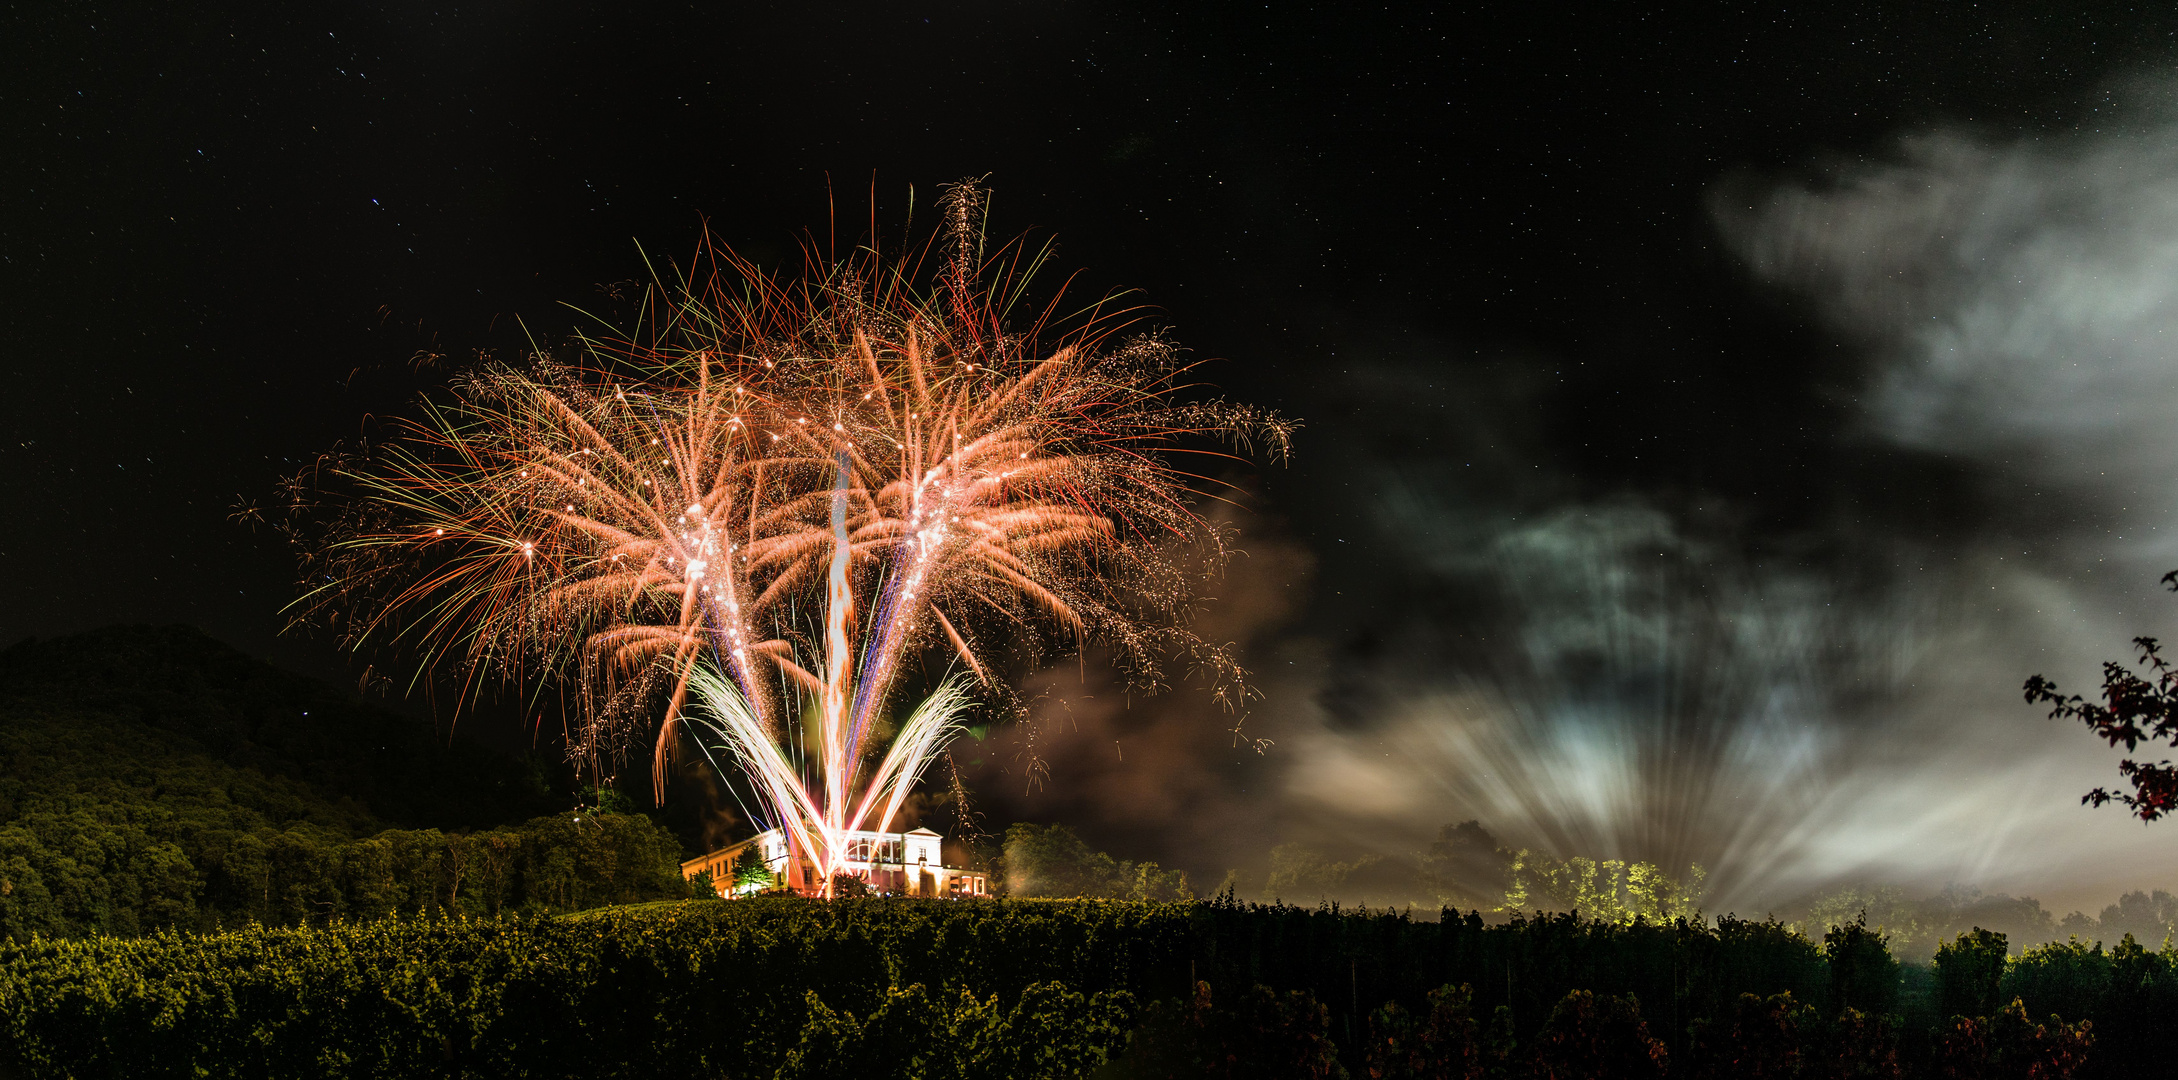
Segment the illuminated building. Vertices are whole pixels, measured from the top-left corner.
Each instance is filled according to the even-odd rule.
[[[989,896],[988,875],[943,863],[941,835],[924,827],[901,833],[858,830],[841,834],[843,858],[839,872],[860,879],[878,894],[933,897]],[[708,872],[721,898],[782,887],[802,895],[819,895],[824,888],[807,854],[796,849],[789,833],[776,828],[681,864],[686,879]],[[759,865],[765,873],[753,873]]]

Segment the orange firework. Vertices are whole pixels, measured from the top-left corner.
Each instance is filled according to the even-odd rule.
[[[1040,258],[1015,245],[983,259],[979,192],[968,183],[950,188],[935,286],[917,287],[922,259],[884,260],[873,248],[783,283],[723,250],[704,248],[705,273],[647,293],[635,329],[579,338],[579,363],[539,354],[525,367],[485,365],[395,438],[331,470],[350,488],[331,529],[308,544],[303,613],[341,620],[351,646],[402,644],[475,675],[560,678],[580,691],[575,752],[592,763],[650,738],[657,784],[685,723],[699,719],[743,769],[768,814],[831,864],[840,832],[889,819],[967,698],[948,688],[894,723],[903,666],[946,655],[990,690],[1008,665],[1092,643],[1107,647],[1137,684],[1155,684],[1175,659],[1208,670],[1221,695],[1238,688],[1234,658],[1185,628],[1197,551],[1216,563],[1223,541],[1195,512],[1199,476],[1172,463],[1175,453],[1225,454],[1205,439],[1285,453],[1292,424],[1258,409],[1190,395],[1176,349],[1154,333],[1113,344],[1127,316],[1103,303],[1063,320],[1051,304],[1019,330],[1006,322]]]

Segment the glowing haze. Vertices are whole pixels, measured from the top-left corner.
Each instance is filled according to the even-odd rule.
[[[1606,494],[1570,471],[1531,423],[1550,373],[1578,356],[1453,365],[1454,344],[1365,331],[1341,339],[1340,384],[1314,395],[1304,469],[1337,476],[1307,524],[1320,549],[1379,569],[1334,580],[1367,629],[1344,637],[1285,609],[1219,632],[1246,643],[1264,695],[1249,730],[1277,742],[1262,759],[1212,735],[1149,766],[1148,736],[1091,679],[1067,712],[1072,750],[1040,793],[1013,795],[1025,811],[1109,822],[1150,855],[1257,867],[1271,844],[1298,839],[1343,858],[1370,852],[1409,862],[1441,824],[1477,817],[1506,843],[1550,853],[1709,866],[1709,910],[1776,911],[1845,883],[1889,883],[1927,894],[1956,883],[2095,911],[2125,890],[2171,886],[2178,859],[2169,830],[2078,805],[2083,791],[2116,781],[2115,753],[2020,701],[2020,682],[2036,671],[2083,691],[2136,634],[2172,635],[2178,601],[2155,584],[2178,560],[2169,472],[2178,438],[2178,123],[2136,107],[2103,132],[2030,142],[1936,132],[1904,140],[1889,160],[1837,162],[1807,184],[1736,176],[1712,189],[1713,220],[1744,271],[1815,314],[1808,331],[1856,360],[1832,391],[1841,423],[1837,503],[1785,531],[1759,526],[1745,497],[1625,484]],[[1263,590],[1308,582],[1254,525],[1256,558],[1234,572]],[[1890,512],[1914,499],[1942,505],[1941,514]],[[1124,772],[1160,775],[1157,800]]]
[[[1713,189],[1715,220],[1750,273],[1814,304],[1841,347],[1864,356],[1855,385],[1840,386],[1847,446],[1886,464],[1857,474],[1829,519],[1796,535],[1749,537],[1729,499],[1641,493],[1446,506],[1448,492],[1399,487],[1381,506],[1400,534],[1444,537],[1443,523],[1465,510],[1464,541],[1414,555],[1505,604],[1468,628],[1491,640],[1448,676],[1405,681],[1366,743],[1324,726],[1294,790],[1328,802],[1328,786],[1375,789],[1392,815],[1479,816],[1513,838],[1557,853],[1704,861],[1715,869],[1711,909],[1762,909],[1849,881],[1890,882],[1931,892],[1954,883],[2096,909],[2125,889],[2166,886],[2178,865],[2169,836],[2077,803],[2081,792],[2114,779],[2115,756],[2078,728],[2053,724],[2019,700],[2020,681],[2038,671],[2083,691],[2136,634],[2169,632],[2178,603],[2154,583],[2178,562],[2169,471],[2178,437],[2178,125],[2134,108],[2130,128],[2013,143],[1939,132],[1905,139],[1891,161],[1836,163],[1809,186],[1735,177]],[[1883,485],[1936,484],[1965,509],[1944,526],[1883,513]]]

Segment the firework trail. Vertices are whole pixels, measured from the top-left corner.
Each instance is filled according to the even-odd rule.
[[[1177,454],[1232,455],[1225,447],[1286,453],[1293,424],[1249,406],[1188,397],[1187,363],[1156,334],[1113,343],[1132,316],[1109,298],[1064,316],[1053,299],[1016,332],[1006,325],[1048,249],[982,252],[981,194],[967,182],[949,189],[941,234],[904,258],[882,258],[873,246],[784,282],[708,242],[678,285],[651,288],[632,327],[578,337],[572,363],[540,352],[524,367],[487,363],[393,439],[332,461],[295,489],[289,529],[305,554],[300,620],[333,624],[351,647],[405,647],[466,677],[572,686],[581,708],[572,748],[594,771],[649,738],[656,784],[690,720],[745,776],[763,811],[829,870],[840,862],[839,833],[887,823],[972,701],[961,679],[949,678],[895,724],[904,667],[957,666],[989,695],[1005,696],[1005,671],[1093,643],[1108,648],[1135,684],[1154,689],[1175,661],[1207,673],[1221,697],[1238,692],[1240,672],[1229,652],[1186,629],[1197,566],[1221,560],[1225,540],[1195,513],[1202,477],[1172,463]]]

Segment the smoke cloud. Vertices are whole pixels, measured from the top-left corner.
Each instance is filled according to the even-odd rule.
[[[1859,419],[1869,439],[1954,460],[1984,490],[1989,513],[1965,536],[1914,539],[1947,570],[1911,586],[1925,596],[1949,591],[1943,618],[1922,635],[1934,653],[1903,671],[1892,712],[1950,752],[1929,762],[1923,798],[1892,797],[1892,828],[1873,817],[1858,833],[1889,844],[1891,873],[1911,874],[1914,853],[1931,868],[2087,903],[2087,892],[2168,879],[2176,868],[2169,844],[2114,812],[2077,808],[2078,791],[2114,780],[2113,756],[2078,730],[2022,723],[2020,707],[1988,693],[2040,670],[2081,691],[2093,686],[2097,659],[2126,654],[2131,636],[2167,630],[2178,607],[2152,584],[2178,562],[2168,525],[2175,494],[2164,477],[2178,442],[2178,129],[2166,113],[2125,129],[2047,141],[1985,142],[1950,133],[1913,138],[1891,164],[1838,168],[1823,186],[1783,188],[1751,201],[1729,185],[1717,197],[1718,218],[1755,273],[1816,299],[1824,317],[1878,360]],[[1984,744],[1982,784],[1934,771],[1964,743]]]
[[[1023,731],[1049,772],[1040,787],[994,745],[982,786],[1018,817],[1085,821],[1098,839],[1212,877],[1223,866],[1258,866],[1270,845],[1295,839],[1332,851],[1410,859],[1441,824],[1477,817],[1505,842],[1546,852],[1709,866],[1712,910],[1779,910],[1846,883],[1886,883],[1931,892],[1951,884],[2036,896],[2060,913],[2178,878],[2172,838],[2077,797],[2115,779],[2115,756],[2082,730],[2055,725],[2019,700],[2019,683],[2037,671],[2084,692],[2134,635],[2169,630],[2178,604],[2154,584],[2178,559],[2169,519],[2178,491],[2163,478],[2178,449],[2178,123],[2159,118],[2127,129],[2038,142],[1932,132],[1906,140],[1889,162],[1839,164],[1808,185],[1732,177],[1715,188],[1715,225],[1751,275],[1806,303],[1864,362],[1838,438],[1870,454],[1932,462],[1972,510],[1939,529],[1854,510],[1788,535],[1760,535],[1731,499],[1623,487],[1604,497],[1560,469],[1513,417],[1533,414],[1553,359],[1458,368],[1411,345],[1384,347],[1318,396],[1301,468],[1370,479],[1309,542],[1359,548],[1372,573],[1333,580],[1340,598],[1311,600],[1307,550],[1272,523],[1244,522],[1260,557],[1240,562],[1207,616],[1246,648],[1263,693],[1237,737],[1193,694],[1130,702],[1085,667],[1048,676],[1045,722]],[[1364,612],[1340,626],[1304,614]]]

